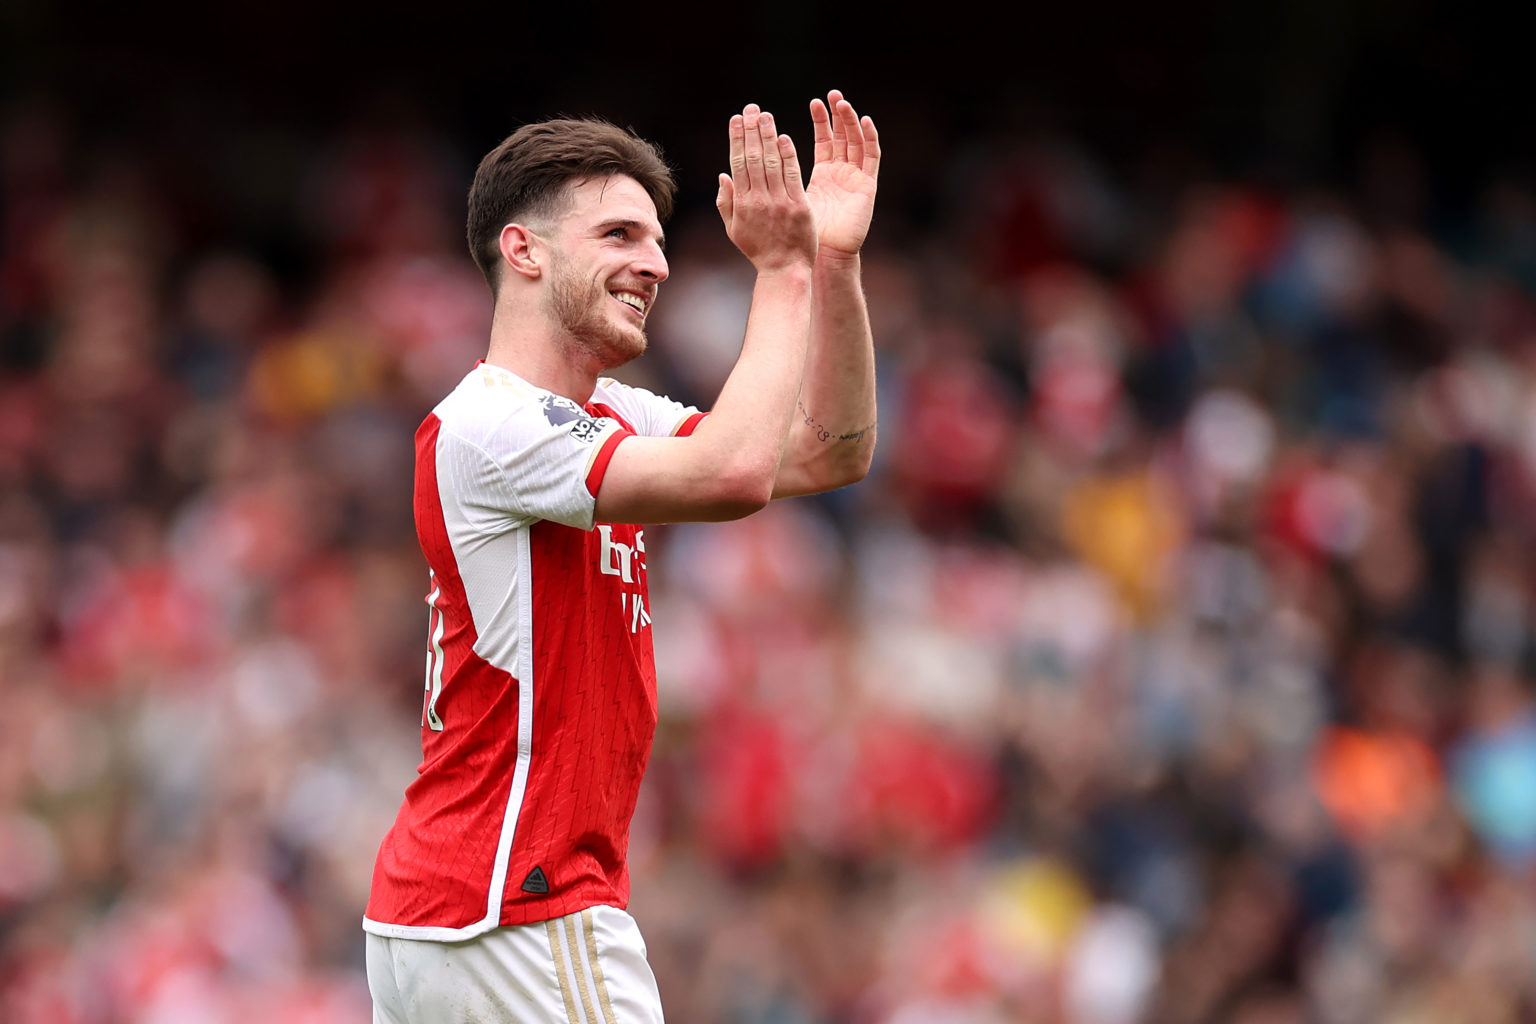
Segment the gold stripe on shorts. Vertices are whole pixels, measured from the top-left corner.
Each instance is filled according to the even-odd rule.
[[[565,967],[565,957],[557,919],[545,921],[558,980],[569,1024],[585,1024],[578,1017]]]
[[[571,914],[564,918],[565,926],[569,942],[570,957],[575,969],[575,978],[586,1020],[595,1022],[596,1018],[593,1008],[591,993],[581,970],[581,956],[577,930],[577,914]]]
[[[592,909],[588,908],[580,913],[585,927],[585,935],[588,958],[604,1018],[605,1024],[617,1024],[601,967],[595,940]]]

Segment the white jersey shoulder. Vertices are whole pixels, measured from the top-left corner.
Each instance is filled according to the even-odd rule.
[[[635,433],[644,436],[669,436],[678,432],[690,418],[698,414],[697,407],[683,404],[645,389],[625,384],[612,378],[598,378],[592,401],[606,405],[621,416],[633,429]]]
[[[581,529],[592,529],[595,499],[588,487],[589,472],[607,440],[624,429],[610,417],[592,417],[577,402],[533,385],[504,369],[481,363],[433,411],[439,422],[436,457],[439,496],[445,506],[457,506],[463,526],[479,533],[501,533],[543,518]]]

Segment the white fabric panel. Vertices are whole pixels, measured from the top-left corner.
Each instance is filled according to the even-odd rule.
[[[699,411],[696,406],[682,404],[668,397],[657,395],[647,390],[631,386],[610,378],[599,378],[592,401],[609,406],[627,420],[637,434],[644,436],[669,436],[688,418]]]

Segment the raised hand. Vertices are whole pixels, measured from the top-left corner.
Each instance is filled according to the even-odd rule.
[[[729,237],[761,273],[800,263],[808,266],[815,259],[817,248],[816,228],[793,142],[787,135],[777,134],[772,115],[751,104],[730,120],[729,130],[731,174],[721,174],[716,203]]]
[[[821,253],[826,256],[851,257],[859,252],[868,233],[874,205],[881,153],[878,134],[871,118],[859,116],[838,90],[831,90],[825,104],[819,98],[812,100],[810,106],[814,135],[814,166],[806,194],[814,212]]]

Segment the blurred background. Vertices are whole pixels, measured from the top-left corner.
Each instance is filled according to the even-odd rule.
[[[751,281],[711,208],[727,117],[748,100],[765,104],[809,152],[808,99],[836,86],[879,123],[887,155],[865,273],[880,359],[881,447],[870,479],[730,525],[648,529],[663,716],[632,839],[634,903],[672,1024],[1513,1024],[1536,1019],[1536,710],[1532,704],[1536,426],[1536,183],[1526,38],[1468,4],[1304,0],[1286,5],[832,8],[792,0],[767,9],[431,5],[405,15],[300,4],[118,6],[10,0],[0,10],[0,954],[0,1020],[12,1024],[367,1022],[360,922],[373,857],[418,757],[427,574],[410,523],[411,433],[485,348],[489,296],[463,246],[464,194],[478,158],[521,122],[558,113],[606,115],[661,143],[683,187],[651,350],[624,378],[706,407],[734,359]]]

